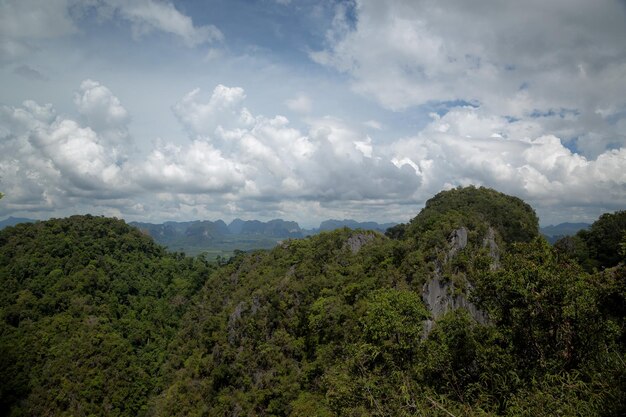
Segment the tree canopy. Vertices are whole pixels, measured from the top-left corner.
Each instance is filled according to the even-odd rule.
[[[119,220],[90,216],[78,216],[10,227],[0,233],[0,415],[202,416],[207,415],[256,415],[260,416],[563,415],[608,416],[626,414],[626,267],[621,263],[591,272],[575,258],[538,236],[535,212],[521,200],[484,188],[471,188],[441,192],[407,225],[394,228],[391,238],[369,231],[342,229],[303,239],[287,240],[270,251],[242,252],[217,264],[165,251],[144,234]],[[435,314],[425,292],[435,284],[451,302],[441,314]],[[598,220],[612,226],[592,227],[590,233],[605,237],[619,221],[611,214]],[[624,243],[623,231],[619,240],[609,239],[596,247],[610,256]]]
[[[501,193],[490,188],[469,186],[440,192],[426,202],[424,209],[409,223],[407,233],[411,235],[418,236],[444,225],[447,233],[454,228],[464,226],[474,230],[482,228],[486,225],[495,228],[506,243],[519,242],[528,242],[539,235],[538,219],[533,209],[521,199]]]
[[[606,213],[600,216],[598,220],[594,222],[588,230],[581,230],[575,236],[567,237],[561,239],[554,244],[561,252],[573,257],[590,272],[613,267],[626,259],[625,255],[622,251],[622,243],[626,243],[626,211],[618,211],[614,213]]]
[[[212,269],[200,259],[185,258],[167,253],[138,231],[119,220],[88,216],[74,216],[31,224],[22,224],[0,231],[0,356],[0,410],[11,410],[11,415],[59,415],[63,413],[74,415],[141,415],[150,397],[160,390],[161,384],[160,367],[164,360],[167,344],[175,333],[181,315],[193,294],[204,281]]]

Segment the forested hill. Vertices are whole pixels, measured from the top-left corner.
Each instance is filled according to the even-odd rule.
[[[165,359],[168,345],[178,330],[180,320],[192,297],[208,278],[212,268],[201,260],[169,254],[142,233],[119,220],[88,216],[73,217],[10,227],[0,232],[0,414],[22,416],[73,415],[132,416],[145,414],[148,399],[163,389],[162,365]]]
[[[229,258],[236,250],[249,251],[260,249],[271,249],[283,240],[297,238],[345,227],[356,229],[376,230],[382,232],[396,223],[380,224],[373,222],[357,222],[353,220],[328,220],[321,223],[319,228],[309,230],[301,229],[297,222],[276,219],[267,221],[235,219],[227,225],[223,220],[211,221],[167,222],[159,224],[136,222],[129,223],[152,237],[156,242],[166,247],[170,250],[183,252],[189,255],[204,255],[208,259]]]
[[[441,192],[410,223],[389,229],[388,237],[376,232],[345,229],[287,241],[272,250],[238,255],[221,266],[167,252],[144,234],[116,219],[80,216],[8,228],[0,232],[0,413],[6,415],[199,416],[361,416],[566,415],[609,416],[626,414],[626,271],[623,264],[626,247],[624,212],[605,215],[573,243],[552,247],[539,235],[536,213],[525,202],[489,189],[470,187]]]
[[[553,244],[558,240],[564,237],[571,236],[575,235],[579,231],[588,229],[591,225],[587,223],[571,223],[567,222],[565,223],[561,223],[557,225],[552,225],[541,228],[540,230],[543,236],[552,244]]]

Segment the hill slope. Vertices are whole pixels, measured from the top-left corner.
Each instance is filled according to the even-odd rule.
[[[0,230],[10,226],[14,226],[21,223],[32,223],[36,222],[36,220],[25,218],[8,217],[0,222]]]
[[[397,227],[394,240],[376,232],[343,229],[282,243],[270,251],[240,253],[224,265],[212,267],[202,260],[167,254],[146,236],[118,220],[83,216],[9,228],[0,233],[0,308],[0,413],[15,415],[191,416],[195,415],[322,416],[347,415],[372,416],[395,415],[569,415],[606,416],[626,414],[626,269],[621,264],[590,275],[573,258],[548,245],[538,234],[535,212],[520,200],[488,189],[471,187],[439,193],[409,224]],[[611,216],[604,224],[615,224]]]
[[[378,234],[339,230],[284,244],[270,251],[238,256],[209,279],[185,317],[168,361],[168,388],[156,398],[152,410],[155,415],[470,415],[522,415],[557,414],[611,415],[624,410],[624,347],[618,334],[624,334],[624,310],[602,307],[607,296],[624,306],[623,268],[608,276],[589,276],[576,264],[563,259],[538,236],[537,220],[532,209],[520,200],[486,189],[470,188],[441,193],[410,223],[401,240],[388,239]],[[463,295],[488,318],[480,323],[462,303],[452,303],[436,318],[425,299],[424,289],[434,280],[452,291],[451,300]],[[489,242],[497,243],[500,252],[496,269]],[[465,228],[468,238],[461,245],[460,230]],[[620,329],[616,334],[608,330],[614,325]]]
[[[10,227],[0,232],[0,336],[0,414],[21,415],[115,415],[134,416],[143,414],[149,398],[160,389],[162,376],[160,370],[167,344],[175,334],[179,318],[186,308],[189,298],[208,276],[210,268],[199,260],[183,259],[170,255],[137,230],[118,220],[87,216],[72,217]]]
[[[567,223],[561,223],[557,225],[552,225],[544,227],[540,229],[541,234],[547,239],[549,243],[553,244],[562,237],[574,235],[581,230],[589,229],[590,224],[586,223]]]

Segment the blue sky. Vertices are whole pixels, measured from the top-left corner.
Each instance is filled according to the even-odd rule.
[[[626,4],[622,1],[569,0],[512,2],[446,0],[346,1],[267,0],[172,1],[156,0],[0,0],[0,135],[0,215],[45,218],[86,212],[144,221],[251,218],[285,218],[309,227],[327,218],[407,222],[438,191],[461,185],[485,185],[525,199],[537,210],[543,224],[565,221],[593,221],[600,213],[626,208]]]

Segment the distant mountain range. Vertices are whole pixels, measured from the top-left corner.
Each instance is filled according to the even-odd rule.
[[[269,247],[273,246],[278,240],[289,238],[299,238],[345,227],[353,229],[375,230],[384,233],[387,229],[396,225],[397,223],[358,222],[350,219],[339,220],[333,219],[323,221],[318,228],[310,229],[302,229],[297,222],[277,219],[266,222],[255,220],[243,220],[238,218],[227,224],[223,220],[211,221],[203,220],[183,222],[176,222],[170,221],[163,223],[129,222],[134,226],[148,234],[159,243],[169,247],[204,246],[217,243],[225,240],[230,241],[237,237],[246,237],[253,241],[263,237],[269,239]],[[588,228],[590,223],[572,223],[567,222],[540,228],[541,232],[547,240],[553,243],[561,237],[574,235],[580,230]],[[0,230],[21,223],[30,223],[38,221],[36,219],[10,217],[0,221]]]
[[[440,192],[405,226],[395,229],[397,239],[386,239],[377,232],[344,228],[282,243],[272,249],[224,258],[227,246],[242,249],[304,233],[294,221],[209,221],[126,224],[123,220],[83,215],[9,227],[0,232],[0,371],[0,415],[84,415],[130,417],[149,413],[155,417],[198,415],[352,416],[433,414],[453,416],[485,414],[494,409],[505,415],[626,415],[626,395],[623,360],[626,356],[625,266],[619,249],[626,229],[626,211],[603,215],[583,238],[562,247],[570,256],[546,256],[546,247],[532,243],[539,233],[535,211],[522,200],[487,188],[461,187]],[[147,233],[164,240],[202,251],[199,259],[165,251]],[[345,220],[324,222],[318,229],[364,224]],[[574,232],[571,228],[552,228],[547,233]],[[210,255],[218,261],[207,265]]]
[[[227,224],[223,220],[211,221],[167,222],[158,224],[139,222],[130,222],[129,224],[138,228],[153,238],[156,242],[165,246],[171,250],[180,251],[193,255],[206,252],[211,259],[220,256],[229,256],[235,249],[242,250],[268,249],[273,247],[282,240],[292,238],[299,238],[345,227],[356,229],[372,230],[383,232],[389,227],[393,227],[396,223],[379,224],[375,222],[359,222],[352,220],[328,220],[321,223],[318,229],[302,229],[297,222],[276,219],[265,222],[257,220],[248,220],[236,219]]]
[[[556,225],[552,225],[541,228],[540,227],[540,231],[549,242],[553,244],[562,237],[575,235],[578,231],[589,228],[591,224],[585,223],[571,223],[567,222]]]
[[[373,230],[383,232],[388,228],[397,224],[395,223],[380,224],[375,222],[359,222],[347,219],[341,220],[327,220],[322,222],[318,228],[312,229],[302,229],[297,222],[276,219],[265,222],[257,220],[249,220],[235,219],[227,225],[223,220],[211,221],[169,222],[158,224],[139,222],[128,223],[146,232],[158,241],[166,241],[184,236],[190,240],[210,242],[219,237],[231,235],[252,235],[276,238],[300,238],[326,231],[330,231],[345,227],[356,229]]]
[[[16,224],[23,223],[31,223],[36,222],[36,220],[25,218],[7,217],[9,218],[0,221],[0,230],[10,226],[15,226]]]
[[[396,223],[387,223],[381,224],[374,222],[358,222],[353,220],[346,219],[342,220],[329,220],[323,221],[320,225],[318,229],[315,229],[313,234],[318,233],[322,231],[330,231],[345,227],[352,229],[356,229],[373,230],[385,233],[385,231],[389,228],[398,224]]]
[[[184,238],[197,243],[204,242],[211,242],[224,236],[235,235],[257,235],[276,238],[296,238],[305,236],[297,223],[278,219],[267,222],[263,222],[256,220],[251,220],[245,221],[240,219],[236,219],[227,225],[223,220],[211,221],[167,222],[160,224],[137,222],[128,223],[146,232],[158,241],[168,242],[173,239]]]

